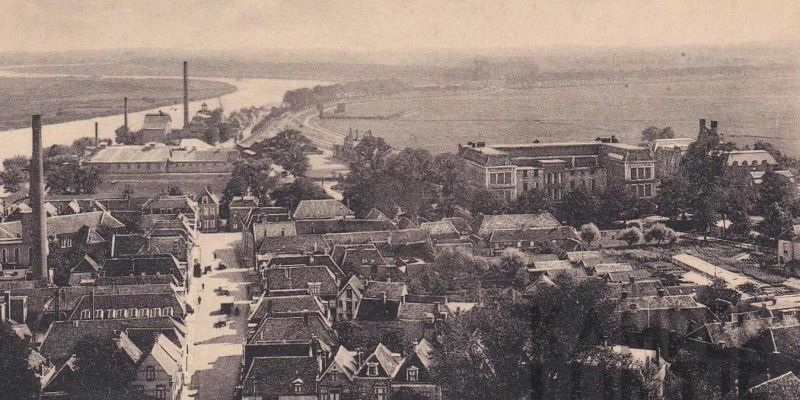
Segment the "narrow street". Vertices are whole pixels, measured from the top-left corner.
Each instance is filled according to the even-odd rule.
[[[190,399],[190,393],[196,392],[195,399],[206,399],[223,400],[232,398],[239,374],[247,325],[246,321],[249,310],[249,302],[247,298],[248,270],[239,267],[234,254],[234,246],[241,240],[241,233],[220,233],[204,234],[200,233],[199,239],[201,250],[201,268],[211,265],[213,270],[198,278],[190,277],[190,288],[186,300],[195,311],[187,319],[187,339],[188,347],[186,380],[188,390],[183,391],[182,399]],[[239,310],[238,317],[233,313],[227,315],[221,311],[222,304],[232,302]],[[223,270],[216,269],[219,263],[214,259],[219,259],[222,264],[228,266]],[[214,328],[214,324],[224,320],[224,326]],[[226,295],[220,289],[226,290],[230,293]]]

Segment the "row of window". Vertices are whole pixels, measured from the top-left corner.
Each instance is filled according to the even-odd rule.
[[[753,166],[757,166],[759,164],[757,160],[752,160],[750,164],[749,165]],[[762,160],[760,165],[768,166],[769,164],[767,160]],[[731,165],[735,167],[739,165],[738,161],[733,161]],[[748,163],[746,160],[741,163],[742,166],[748,166]]]
[[[637,168],[631,168],[630,170],[631,176],[630,180],[647,180],[652,178],[652,169],[648,167],[639,167]]]
[[[21,261],[20,258],[21,250],[19,247],[15,247],[12,251],[7,251],[10,249],[3,248],[1,253],[2,259],[2,263],[6,264],[7,263],[18,263]]]
[[[143,308],[139,309],[135,308],[125,309],[116,309],[94,310],[94,319],[109,319],[132,318],[140,318],[168,316],[172,316],[174,312],[172,307],[166,307],[164,308]],[[92,310],[86,309],[81,311],[80,318],[83,319],[92,319]]]
[[[490,173],[490,184],[495,185],[513,184],[512,176],[512,172],[503,172],[501,173]]]
[[[652,190],[653,186],[652,184],[637,184],[629,186],[630,192],[640,198],[645,198],[653,196]]]
[[[166,385],[156,385],[155,390],[155,398],[160,400],[161,399],[167,399],[167,390]],[[148,366],[146,369],[146,380],[151,381],[155,379],[155,372],[153,366]],[[132,386],[132,391],[139,393],[144,393],[144,387],[136,385]],[[151,376],[150,373],[152,373],[152,378]]]

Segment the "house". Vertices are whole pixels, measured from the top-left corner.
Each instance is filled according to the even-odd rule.
[[[101,266],[89,255],[87,254],[70,269],[69,281],[69,285],[73,286],[77,285],[94,283],[95,279],[100,275]]]
[[[479,214],[472,223],[471,228],[475,235],[486,240],[493,234],[495,230],[522,230],[532,228],[557,228],[561,226],[557,219],[550,213],[545,212],[536,214],[511,214],[489,215]]]
[[[183,357],[181,349],[172,341],[162,334],[158,334],[146,355],[142,355],[137,363],[134,380],[133,378],[130,383],[132,390],[142,396],[141,398],[158,400],[165,399],[175,400],[179,399],[183,385]],[[120,336],[127,335],[123,332]]]
[[[343,346],[339,346],[334,356],[331,360],[326,369],[321,372],[317,378],[317,391],[321,400],[338,400],[350,398],[357,394],[353,390],[353,380],[360,366],[359,358],[364,356],[357,351],[351,351]]]
[[[359,305],[363,296],[364,286],[364,282],[358,276],[352,275],[342,287],[338,294],[336,313],[336,321],[343,321],[354,319],[357,314]]]
[[[295,220],[308,220],[331,219],[335,219],[354,218],[354,212],[338,201],[333,199],[326,199],[322,200],[301,200],[291,217]]]
[[[376,322],[397,321],[401,304],[405,302],[405,298],[408,293],[405,282],[393,282],[365,281],[364,288],[359,303],[355,310],[354,319],[362,321],[372,321]]]
[[[485,241],[494,254],[498,254],[507,248],[517,248],[524,251],[537,252],[549,252],[559,249],[563,251],[574,251],[583,249],[584,246],[579,234],[573,227],[567,226],[561,226],[552,228],[497,229],[494,229],[489,238]]]
[[[462,237],[461,233],[456,228],[453,223],[447,220],[442,220],[434,222],[424,222],[420,224],[420,228],[427,230],[434,242],[442,240],[452,240],[459,239]]]
[[[317,400],[316,381],[318,370],[318,363],[316,358],[311,356],[276,356],[272,357],[257,357],[252,360],[241,384],[241,400]]]
[[[618,345],[607,347],[599,347],[576,358],[573,362],[572,374],[579,374],[570,378],[580,383],[578,387],[572,387],[572,393],[575,398],[588,399],[623,398],[627,396],[624,391],[608,393],[608,389],[598,390],[602,388],[630,388],[625,379],[626,374],[614,374],[610,376],[603,366],[603,360],[608,356],[613,357],[617,355],[629,357],[630,363],[624,365],[628,372],[642,376],[642,381],[647,382],[655,389],[654,398],[663,398],[667,373],[669,365],[662,357],[658,350],[651,350]],[[631,393],[630,398],[638,398],[637,393]],[[615,383],[610,383],[609,380],[621,380]]]
[[[172,121],[170,115],[160,111],[157,113],[151,113],[145,114],[145,119],[142,128],[139,132],[137,141],[143,144],[155,142],[160,143],[165,143],[171,132],[171,123]]]
[[[104,276],[111,277],[145,275],[171,275],[179,282],[184,282],[184,272],[181,268],[177,259],[172,254],[160,254],[162,255],[142,256],[137,256],[113,258],[105,260],[102,270]]]
[[[262,262],[259,267],[259,270],[263,270],[286,266],[296,266],[300,265],[315,266],[325,266],[339,279],[343,279],[345,275],[331,256],[326,254],[317,254],[297,255],[286,254],[282,255],[277,255],[271,258],[267,261]]]
[[[292,265],[269,268],[263,271],[263,282],[264,290],[270,295],[274,295],[283,291],[294,291],[301,290],[308,291],[308,293],[319,297],[325,302],[333,301],[337,298],[339,285],[339,280],[330,270],[327,266],[321,265]]]
[[[382,344],[378,344],[376,348],[364,361],[355,375],[353,382],[355,391],[360,394],[361,398],[372,400],[388,400],[392,384],[392,380],[395,375],[403,363],[403,358],[401,354],[392,352]]]
[[[165,316],[172,317],[180,321],[184,319],[186,313],[183,299],[179,298],[177,293],[110,294],[97,295],[93,293],[89,295],[84,295],[73,310],[69,320],[110,319],[125,319],[159,317]]]
[[[207,186],[205,189],[195,196],[194,200],[197,205],[198,210],[197,214],[199,218],[197,221],[198,229],[202,232],[214,232],[218,231],[220,226],[219,207],[219,200],[216,195],[212,193]]]
[[[689,147],[695,140],[691,138],[671,138],[669,139],[656,139],[651,146],[651,152],[655,160],[655,174],[658,179],[670,179],[678,174],[681,162]]]
[[[664,290],[657,296],[626,297],[619,300],[617,312],[623,319],[634,333],[639,333],[649,329],[658,330],[666,332],[674,331],[677,335],[685,335],[692,332],[700,326],[710,322],[716,321],[716,317],[706,306],[695,301],[694,295],[685,295],[669,296]]]
[[[241,231],[243,227],[243,223],[244,219],[251,211],[259,206],[259,200],[253,196],[234,196],[228,205],[229,215],[227,223],[229,231]]]
[[[392,391],[393,393],[401,389],[407,389],[428,399],[435,400],[440,400],[442,397],[441,389],[436,383],[432,376],[430,369],[431,369],[434,350],[432,345],[424,338],[415,344],[413,350],[396,371],[392,381]]]
[[[330,321],[331,319],[325,305],[320,301],[319,297],[308,294],[277,296],[268,296],[264,292],[259,298],[248,319],[250,326],[254,329],[264,318],[271,317],[288,317],[298,315],[303,315],[316,312]]]
[[[261,320],[248,339],[245,345],[245,365],[249,365],[250,361],[257,357],[286,356],[314,356],[319,352],[323,353],[326,360],[331,354],[333,349],[337,343],[337,335],[327,320],[317,312],[312,311],[301,315],[283,316],[268,316]]]
[[[387,268],[387,261],[382,255],[376,246],[371,244],[343,245],[335,245],[331,254],[334,261],[349,275],[359,275],[368,279],[375,280],[382,280],[389,277],[389,272]]]

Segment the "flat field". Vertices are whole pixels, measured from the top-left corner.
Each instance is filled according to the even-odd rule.
[[[48,123],[58,123],[123,113],[123,97],[127,96],[129,112],[139,111],[182,102],[182,81],[177,79],[95,78],[60,77],[46,78],[29,78],[5,77],[0,79],[0,131],[24,127],[30,125],[30,114],[41,113]],[[235,87],[224,83],[199,80],[190,80],[190,99],[195,100],[213,97],[234,91]]]
[[[748,144],[758,140],[752,136],[767,136],[778,147],[796,156],[800,154],[800,72],[767,70],[761,72],[729,76],[690,76],[685,78],[633,83],[555,83],[549,87],[452,92],[439,95],[428,93],[409,93],[393,98],[346,104],[346,115],[363,116],[385,115],[402,112],[404,116],[388,120],[360,119],[314,119],[312,123],[345,135],[350,129],[369,130],[382,137],[395,147],[423,147],[435,152],[454,152],[458,142],[483,141],[489,143],[519,143],[537,140],[544,142],[591,140],[601,135],[615,135],[625,142],[638,144],[640,132],[648,126],[671,126],[678,136],[696,137],[699,118],[711,119],[720,121],[720,131],[739,144]]]

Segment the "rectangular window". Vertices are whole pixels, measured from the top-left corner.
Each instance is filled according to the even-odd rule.
[[[652,171],[651,173],[651,168],[646,168],[645,171],[645,179],[651,179],[651,177]]]
[[[538,177],[539,175],[539,171],[537,170],[533,170],[533,175],[534,177]]]
[[[528,170],[523,170],[522,172],[522,176],[525,178],[529,177],[528,176]]]
[[[523,184],[523,191],[527,191],[528,189],[528,184],[529,183],[525,182]]]
[[[374,390],[376,400],[387,400],[386,393],[386,388],[384,387],[375,387]]]
[[[378,376],[378,364],[376,363],[368,363],[367,376]]]
[[[409,367],[407,371],[407,378],[409,382],[417,382],[418,380],[418,369],[414,367]]]
[[[646,197],[651,197],[652,195],[652,185],[648,184],[649,185],[645,185],[645,193]]]
[[[163,385],[157,385],[156,388],[156,398],[159,399],[165,399],[166,397],[166,387]]]
[[[81,319],[87,319],[91,318],[91,310],[82,310],[81,313]]]
[[[490,184],[497,184],[497,174],[493,173],[491,173],[490,176]]]
[[[147,366],[145,369],[145,380],[150,381],[154,380],[155,378],[155,370],[154,366]]]
[[[316,295],[320,294],[321,290],[321,283],[319,282],[310,282],[308,283],[309,291],[310,293]]]
[[[631,176],[630,179],[633,180],[637,180],[637,169],[635,168],[631,168],[630,171]]]

